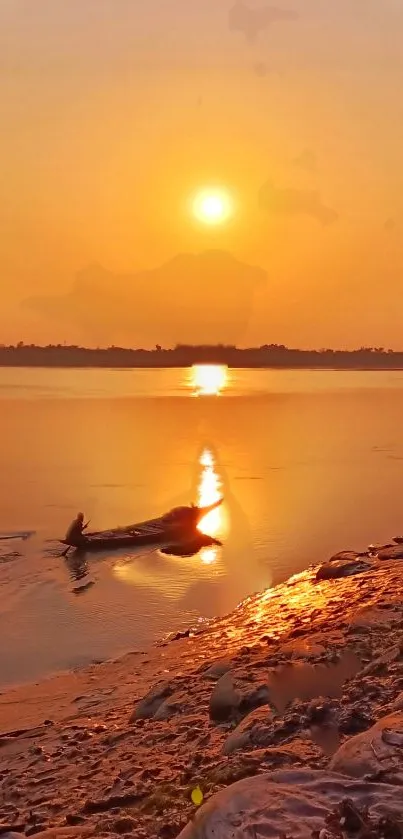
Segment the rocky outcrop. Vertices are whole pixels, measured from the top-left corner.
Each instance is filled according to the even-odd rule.
[[[230,671],[232,666],[231,661],[224,659],[225,660],[218,661],[214,663],[209,667],[203,671],[203,678],[208,679],[206,680],[216,681]]]
[[[129,720],[131,722],[142,719],[148,719],[154,717],[164,700],[172,694],[172,689],[169,683],[163,683],[158,685],[154,688],[141,700],[137,704],[134,711]]]
[[[328,580],[348,577],[366,572],[372,569],[371,563],[370,563],[358,558],[353,559],[338,559],[332,560],[321,565],[317,572],[316,577],[316,581]]]
[[[342,561],[354,562],[361,557],[367,555],[367,552],[361,552],[350,550],[344,550],[346,551],[341,551],[333,555],[328,561],[330,563],[336,563]]]
[[[403,711],[403,692],[401,692],[391,705],[391,710],[394,711]]]
[[[229,736],[225,742],[222,750],[224,755],[228,755],[240,749],[247,751],[253,748],[260,748],[271,745],[272,739],[272,731],[268,724],[271,719],[271,714],[268,707],[261,707],[256,709],[246,716]]]
[[[239,693],[235,690],[233,678],[230,672],[223,675],[216,684],[210,697],[209,710],[210,719],[216,722],[224,722],[234,717],[240,705],[241,697]]]
[[[366,551],[361,552],[350,550],[337,553],[319,567],[316,573],[316,581],[339,579],[364,573],[379,568],[383,561],[388,561],[403,560],[403,544],[400,543],[400,537],[396,537],[395,542],[399,540],[399,544],[374,545],[370,545]]]
[[[403,559],[403,545],[399,545],[401,546],[389,547],[378,551],[377,555],[380,560],[399,560]]]
[[[390,779],[394,783],[403,784],[403,712],[398,711],[381,719],[370,729],[347,740],[336,752],[329,765],[330,770],[353,778],[374,779],[381,775],[385,780]]]
[[[304,770],[285,770],[245,779],[219,791],[197,812],[195,817],[179,835],[178,839],[242,839],[249,836],[259,839],[276,839],[280,836],[288,836],[294,839],[311,839],[313,831],[320,831],[326,827],[325,820],[332,808],[342,800],[347,799],[359,807],[368,807],[371,818],[387,816],[397,819],[401,817],[401,802],[395,787],[385,784],[365,784],[347,779],[333,773]]]

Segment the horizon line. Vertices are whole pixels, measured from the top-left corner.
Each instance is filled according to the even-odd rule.
[[[179,343],[171,347],[164,347],[157,344],[152,348],[138,347],[127,347],[113,344],[106,346],[99,346],[93,347],[77,344],[61,343],[40,344],[20,342],[13,344],[0,344],[0,353],[25,350],[34,351],[47,351],[56,350],[64,352],[77,351],[88,353],[103,353],[107,352],[120,353],[145,353],[149,355],[156,355],[167,354],[217,351],[221,353],[227,352],[238,353],[268,353],[272,352],[312,354],[322,355],[327,353],[332,354],[344,354],[352,355],[360,353],[365,353],[375,355],[396,355],[403,354],[403,350],[394,350],[390,348],[362,346],[351,349],[328,347],[312,348],[289,347],[283,344],[265,344],[243,347],[232,344],[214,343],[205,343],[193,344]]]

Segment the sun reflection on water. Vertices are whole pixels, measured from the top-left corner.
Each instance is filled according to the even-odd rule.
[[[210,449],[206,448],[203,451],[199,459],[199,463],[201,467],[201,472],[197,502],[199,506],[206,506],[211,504],[220,499],[223,493],[222,482],[218,473],[217,473],[215,460],[213,454]],[[202,532],[214,537],[218,538],[223,535],[225,528],[225,513],[223,507],[219,507],[206,515],[198,525],[198,529]],[[216,545],[201,549],[200,557],[203,563],[207,565],[215,562],[217,558],[219,549]]]
[[[202,365],[194,365],[191,369],[191,377],[190,381],[193,391],[196,396],[218,396],[228,385],[228,367],[224,365],[204,364]]]

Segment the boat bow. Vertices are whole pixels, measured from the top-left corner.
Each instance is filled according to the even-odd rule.
[[[198,523],[206,516],[214,510],[218,508],[223,502],[223,498],[221,498],[211,504],[204,507],[197,507],[197,519]]]

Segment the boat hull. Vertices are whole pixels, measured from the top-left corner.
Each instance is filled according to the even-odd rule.
[[[194,510],[192,521],[182,522],[175,522],[165,516],[123,528],[117,528],[112,530],[86,534],[79,544],[70,545],[66,540],[61,540],[62,544],[84,552],[106,551],[147,546],[167,546],[181,542],[191,541],[197,531],[197,525],[208,514],[222,503],[222,498],[213,504],[203,508],[188,508]]]
[[[71,545],[62,539],[62,544],[67,545],[77,550],[92,552],[111,550],[118,550],[124,548],[145,546],[154,544],[157,545],[164,540],[163,536],[160,538],[156,537],[152,537],[146,534],[135,534],[119,537],[98,537],[94,538],[91,536],[85,538],[80,545]]]

